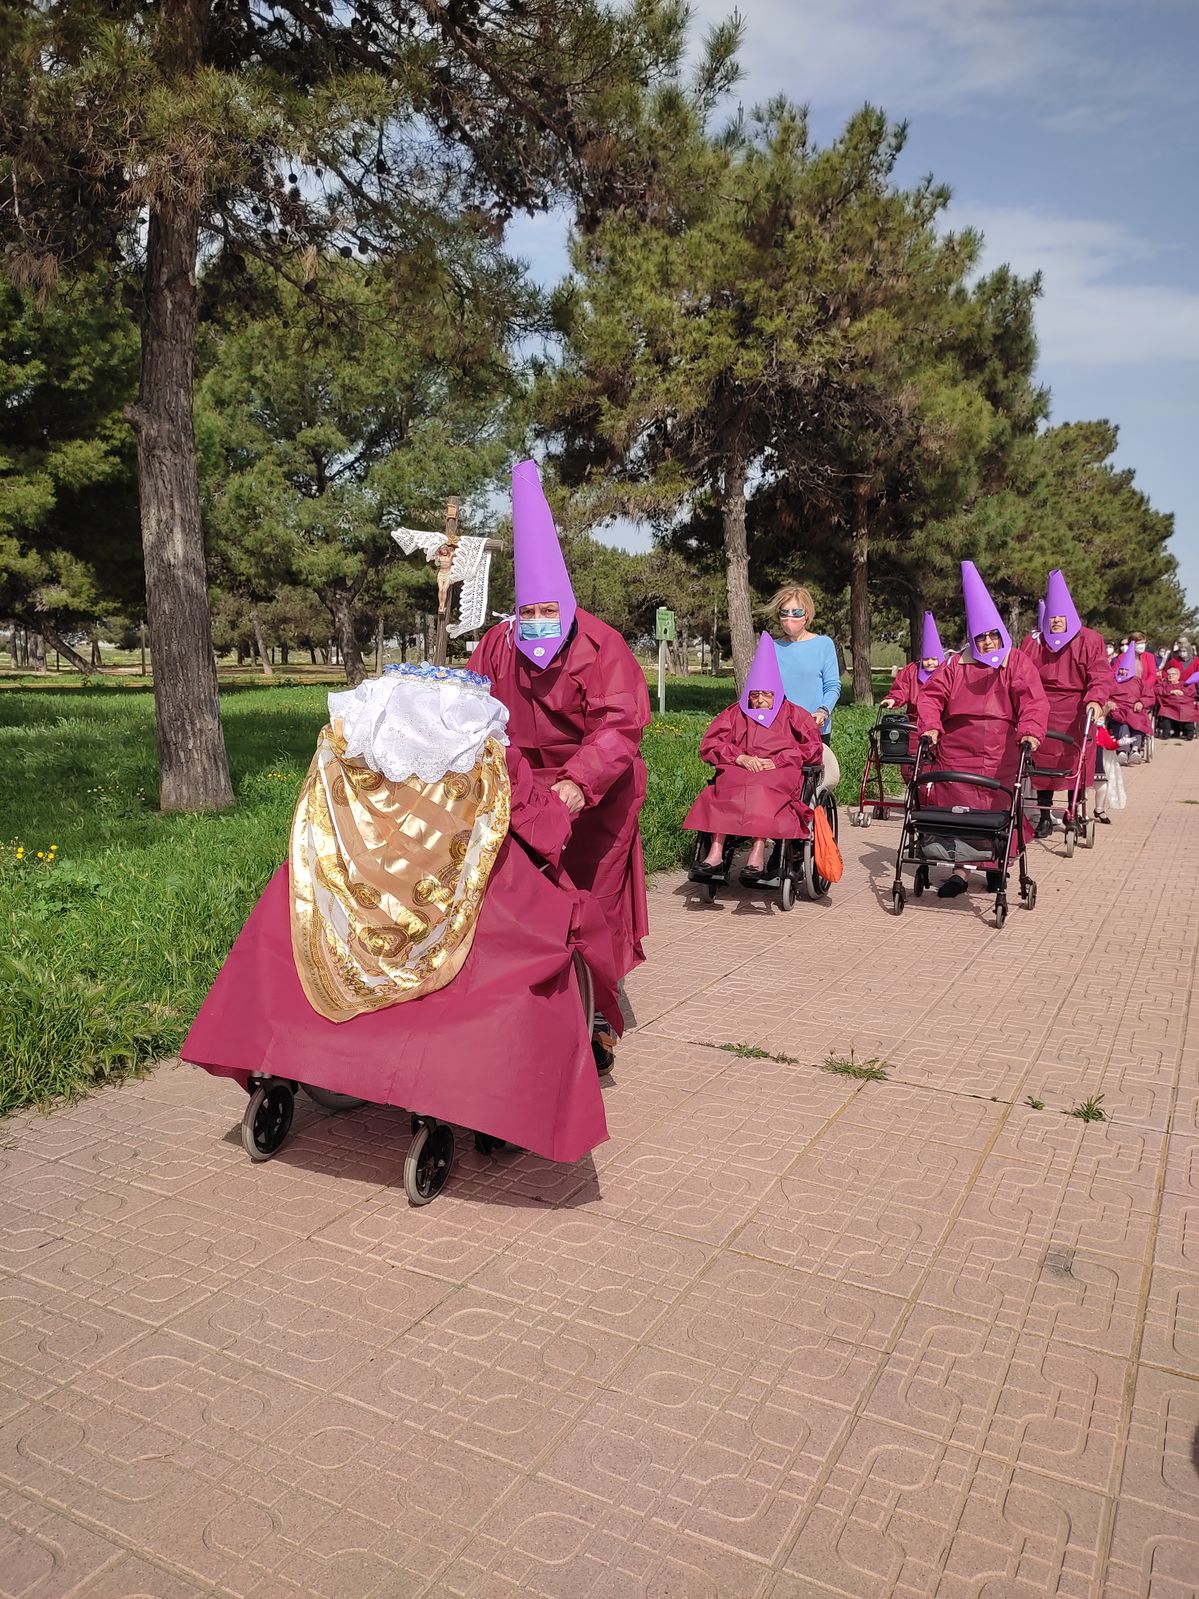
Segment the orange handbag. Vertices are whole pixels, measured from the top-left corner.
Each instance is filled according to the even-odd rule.
[[[826,814],[822,806],[816,806],[814,814],[814,855],[816,868],[821,877],[832,883],[840,882],[843,874],[843,859]]]

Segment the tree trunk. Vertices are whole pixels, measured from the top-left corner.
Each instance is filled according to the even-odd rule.
[[[366,674],[354,627],[354,611],[351,597],[346,591],[338,589],[331,592],[329,604],[337,631],[337,640],[347,683],[353,687],[363,680]]]
[[[317,664],[317,653],[315,647],[309,644],[308,649],[310,657],[310,663],[314,668]]]
[[[279,647],[281,666],[285,668],[289,665],[289,645],[285,643],[281,643]]]
[[[263,677],[267,679],[272,679],[274,675],[268,652],[265,646],[260,617],[257,604],[251,603],[249,611],[254,642]]]
[[[375,654],[375,676],[382,676],[384,664],[384,635],[385,631],[383,618],[381,614],[376,623]]]
[[[923,605],[920,593],[913,584],[909,591],[908,600],[909,650],[909,659],[916,661],[920,660],[923,644]]]
[[[199,203],[183,197],[160,204],[149,213],[141,322],[141,368],[138,400],[126,412],[137,439],[139,492],[149,628],[154,658],[154,688],[160,805],[163,811],[220,810],[234,803],[222,731],[199,503],[193,412],[194,357],[197,311],[196,281]],[[207,0],[162,0],[160,47],[163,69],[187,80],[200,68]]]
[[[100,646],[98,638],[93,637],[90,642],[91,644],[91,664],[93,669],[99,669],[103,666]]]
[[[852,537],[850,604],[851,647],[854,702],[860,705],[873,705],[873,692],[870,653],[871,647],[870,608],[868,583],[869,531],[870,494],[860,491],[855,496],[855,524]]]
[[[33,629],[27,630],[26,663],[27,670],[37,673],[44,673],[47,669],[45,655],[45,643],[41,633]]]
[[[89,661],[84,658],[58,634],[57,630],[43,623],[42,630],[44,635],[59,656],[65,657],[73,668],[84,676],[91,676],[94,669]]]
[[[748,560],[745,493],[746,473],[744,462],[735,453],[727,462],[724,470],[721,503],[729,620],[734,672],[738,693],[742,689],[751,664],[755,648]]]

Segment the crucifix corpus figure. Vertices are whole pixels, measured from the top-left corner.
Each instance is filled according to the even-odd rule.
[[[462,535],[459,528],[459,500],[452,496],[447,504],[444,532],[424,531],[401,527],[392,530],[391,535],[407,555],[419,549],[434,566],[437,574],[438,612],[433,657],[435,665],[446,665],[449,638],[480,630],[486,621],[490,561],[492,554],[505,548],[501,541]],[[457,621],[451,622],[452,588],[460,584]]]

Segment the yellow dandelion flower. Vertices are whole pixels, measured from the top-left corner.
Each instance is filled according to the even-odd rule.
[[[44,852],[38,850],[37,854],[37,858],[40,860],[45,858]]]

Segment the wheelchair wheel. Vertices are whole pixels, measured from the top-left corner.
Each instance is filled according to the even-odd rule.
[[[892,891],[892,911],[894,915],[898,916],[902,914],[905,906],[906,898],[904,890],[901,886],[895,886]]]
[[[1096,821],[1092,818],[1088,818],[1082,829],[1082,842],[1085,848],[1091,849],[1095,847],[1097,827]]]
[[[1064,841],[1066,858],[1069,859],[1074,856],[1076,845],[1076,832],[1072,825],[1066,828]]]
[[[1007,903],[1005,899],[1001,898],[996,901],[994,914],[996,930],[1000,930],[1004,927],[1007,917]]]
[[[290,1130],[294,1114],[294,1093],[289,1085],[278,1080],[269,1080],[257,1087],[250,1096],[241,1123],[241,1135],[244,1148],[252,1161],[259,1162],[269,1159],[282,1147]]]
[[[795,878],[789,871],[780,876],[780,907],[785,912],[791,911],[795,902]]]
[[[455,1141],[452,1129],[448,1124],[422,1120],[406,1155],[403,1178],[405,1191],[411,1205],[422,1206],[431,1202],[444,1187],[454,1160]]]
[[[315,1103],[332,1112],[342,1112],[361,1107],[368,1102],[364,1099],[331,1091],[318,1086],[306,1084],[301,1084],[302,1091]]]
[[[930,876],[928,866],[923,864],[917,867],[914,877],[913,888],[914,896],[918,898],[922,896],[930,884]]]
[[[874,820],[883,821],[887,819],[888,813],[885,807],[880,806],[876,806],[872,814]]]
[[[1036,904],[1037,890],[1037,886],[1035,880],[1029,879],[1024,894],[1025,908],[1030,911],[1034,909]]]

